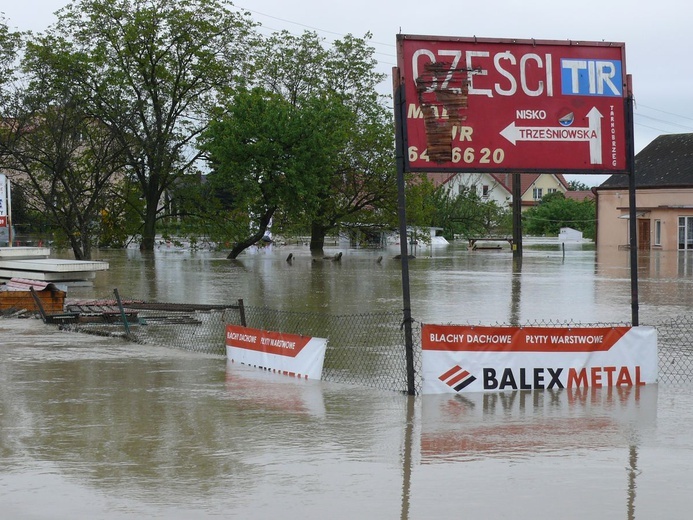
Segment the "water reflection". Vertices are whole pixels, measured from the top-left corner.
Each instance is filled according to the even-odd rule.
[[[542,392],[518,391],[499,393],[474,393],[451,396],[423,396],[423,429],[421,443],[422,463],[432,463],[477,460],[487,456],[532,456],[547,452],[614,447],[633,440],[633,433],[651,430],[656,425],[657,387],[653,385],[646,387],[632,387],[548,390]]]
[[[0,481],[9,485],[0,488],[3,513],[15,518],[209,518],[213,517],[356,518],[435,518],[449,516],[463,507],[467,516],[531,518],[558,510],[579,511],[581,516],[617,518],[652,517],[663,489],[675,496],[668,518],[684,518],[691,504],[690,494],[675,495],[678,487],[687,487],[693,442],[690,436],[692,393],[650,387],[411,397],[356,387],[296,379],[233,364],[220,357],[128,344],[116,339],[67,334],[39,323],[0,321],[1,332],[14,338],[2,348],[0,407]],[[37,502],[32,490],[40,490],[42,499]]]
[[[124,297],[195,303],[226,303],[242,298],[248,304],[295,311],[321,311],[333,314],[345,314],[402,310],[400,261],[394,259],[398,248],[372,250],[335,247],[326,251],[326,257],[342,251],[342,261],[335,262],[311,255],[305,245],[267,247],[230,262],[222,252],[161,250],[146,255],[136,250],[99,251],[99,259],[110,261],[111,270],[97,275],[94,287],[71,287],[67,297],[106,297],[116,286]],[[469,251],[464,244],[422,249],[410,265],[412,315],[417,321],[483,324],[547,322],[631,322],[629,252],[607,247],[597,253],[590,244],[570,244],[564,249],[557,243],[527,244],[519,263],[514,261],[510,250]],[[640,322],[648,325],[674,313],[682,313],[693,303],[691,254],[659,251],[639,256]],[[290,253],[294,257],[290,263],[285,260]]]
[[[513,258],[513,269],[510,313],[509,325],[514,326],[520,326],[521,292],[521,287],[522,257]]]

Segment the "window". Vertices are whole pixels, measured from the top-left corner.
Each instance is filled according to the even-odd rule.
[[[654,246],[661,246],[661,220],[655,218],[654,223]]]
[[[679,217],[678,222],[678,250],[693,250],[693,216],[688,216],[686,217]]]
[[[543,189],[541,188],[533,188],[533,199],[536,200],[540,200],[542,197],[543,193]]]
[[[547,194],[556,193],[558,190],[555,188],[548,188],[547,190]]]
[[[484,198],[488,198],[489,194],[489,186],[487,185],[482,185],[482,197]]]

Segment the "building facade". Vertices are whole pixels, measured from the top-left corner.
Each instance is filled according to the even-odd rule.
[[[693,134],[660,135],[636,156],[635,164],[636,210],[636,243],[639,250],[693,250]],[[613,175],[596,189],[597,209],[597,248],[611,246],[628,247],[630,243],[630,230],[629,179],[627,175]]]

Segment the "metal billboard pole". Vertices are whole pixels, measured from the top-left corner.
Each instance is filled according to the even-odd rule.
[[[633,108],[634,103],[632,89],[632,79],[631,75],[627,75],[627,95],[625,101],[625,124],[627,147],[627,155],[629,183],[629,238],[631,285],[631,298],[632,326],[639,326],[638,277],[638,258],[637,225],[635,169],[634,125]]]
[[[403,324],[405,335],[405,345],[407,380],[407,394],[412,396],[416,394],[413,348],[413,340],[411,310],[408,246],[405,203],[405,158],[404,121],[403,112],[405,108],[404,92],[398,68],[394,66],[393,74],[396,156],[398,199],[398,211],[403,301]]]
[[[521,199],[522,195],[521,182],[521,173],[514,173],[512,177],[512,194],[513,200],[512,204],[513,218],[513,236],[512,249],[514,262],[520,262],[521,264],[523,254],[522,235],[522,220]]]

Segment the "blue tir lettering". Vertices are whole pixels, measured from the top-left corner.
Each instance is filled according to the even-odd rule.
[[[563,95],[599,96],[606,97],[622,97],[622,68],[620,60],[561,59],[561,86]]]

